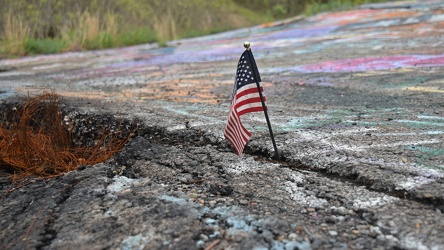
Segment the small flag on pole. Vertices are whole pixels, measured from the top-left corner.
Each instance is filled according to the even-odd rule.
[[[262,95],[263,88],[258,85],[261,81],[259,73],[252,53],[247,49],[240,57],[236,73],[235,81],[231,104],[227,123],[224,130],[224,137],[232,144],[239,156],[241,156],[245,146],[248,142],[251,134],[243,125],[240,118],[243,115],[248,113],[264,111],[265,105],[261,100],[261,95],[265,103],[265,96]]]

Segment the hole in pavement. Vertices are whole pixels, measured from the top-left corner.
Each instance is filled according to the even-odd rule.
[[[1,105],[2,114],[0,118],[0,177],[6,177],[6,180],[13,180],[31,177],[53,177],[89,165],[105,161],[121,150],[137,129],[137,123],[116,118],[111,115],[93,115],[80,112],[64,107],[59,96],[54,93],[46,93],[14,103],[5,103]]]

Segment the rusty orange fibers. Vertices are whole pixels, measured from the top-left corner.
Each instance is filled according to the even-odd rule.
[[[2,174],[14,179],[22,177],[53,177],[69,171],[74,170],[80,165],[90,165],[105,161],[118,151],[120,151],[129,138],[122,138],[118,136],[118,132],[108,132],[104,129],[96,144],[89,147],[74,146],[70,132],[62,120],[62,113],[60,109],[60,96],[54,93],[46,93],[29,99],[24,103],[6,112],[4,119],[0,124],[0,166]]]

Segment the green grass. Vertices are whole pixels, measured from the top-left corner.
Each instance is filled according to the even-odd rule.
[[[196,30],[188,30],[184,32],[182,37],[185,38],[195,37],[207,35],[219,33],[230,30],[231,29],[225,28],[227,29],[221,28],[218,29],[214,28],[216,29],[204,30],[206,31]]]
[[[147,43],[159,42],[157,36],[155,32],[149,29],[145,28],[140,28],[133,31],[125,32],[121,34],[117,35],[116,39],[118,39],[116,43],[125,46]]]
[[[58,53],[62,51],[65,47],[66,45],[62,40],[58,39],[39,39],[27,38],[25,42],[24,47],[26,54],[47,54]]]
[[[311,16],[320,13],[330,11],[339,11],[348,10],[360,5],[370,3],[380,2],[384,2],[388,0],[327,0],[329,1],[321,0],[311,0],[306,6],[304,12],[305,16]]]
[[[87,40],[84,45],[85,49],[89,50],[93,50],[110,48],[115,47],[116,42],[114,38],[110,33],[106,32],[101,32],[94,38],[90,40]]]
[[[256,15],[258,14],[253,11],[245,8],[238,8],[234,11],[240,15],[245,17],[255,23],[272,22],[274,19],[268,11],[265,13],[261,15]]]
[[[93,50],[110,48],[114,47],[127,46],[146,43],[158,42],[156,35],[153,31],[143,28],[141,28],[136,30],[114,35],[106,32],[103,32],[91,39],[85,40],[82,46],[87,50]],[[25,53],[29,55],[42,54],[48,54],[59,53],[69,49],[70,40],[69,37],[65,40],[59,39],[43,39],[27,38],[24,45]]]

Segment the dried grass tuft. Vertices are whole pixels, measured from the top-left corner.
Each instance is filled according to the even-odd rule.
[[[129,135],[122,139],[120,128],[113,132],[107,132],[105,127],[95,146],[86,147],[82,146],[74,146],[71,136],[71,133],[63,122],[60,107],[60,97],[54,93],[45,93],[39,96],[31,98],[19,107],[9,111],[5,114],[4,122],[0,124],[0,170],[9,178],[13,181],[22,180],[31,177],[42,177],[47,178],[57,176],[63,173],[74,170],[80,165],[91,165],[105,161],[122,149],[125,143],[129,140]]]

